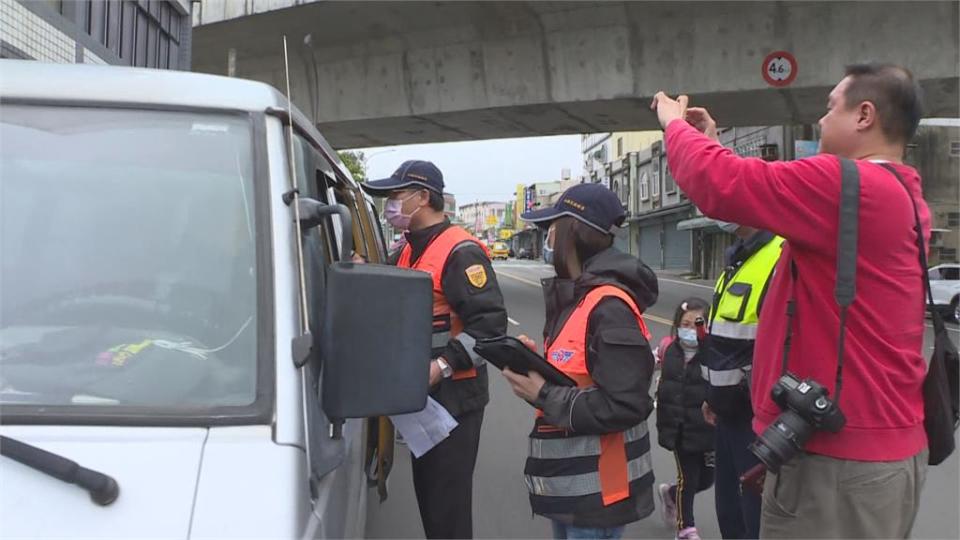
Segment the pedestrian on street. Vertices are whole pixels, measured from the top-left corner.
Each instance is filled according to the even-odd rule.
[[[576,388],[550,384],[534,371],[522,376],[507,369],[503,372],[516,394],[537,408],[525,473],[533,513],[551,519],[555,538],[621,538],[625,525],[648,516],[654,511],[652,466],[647,420],[654,408],[649,392],[654,366],[649,333],[641,314],[657,300],[658,286],[655,274],[642,262],[613,248],[613,230],[624,222],[625,213],[617,195],[599,184],[581,184],[566,190],[554,207],[523,214],[521,218],[547,228],[544,260],[552,264],[558,277],[543,281],[546,304],[545,359],[577,382]],[[532,340],[522,337],[529,347],[537,348]]]
[[[657,432],[660,446],[673,452],[677,466],[677,482],[673,484],[660,484],[658,492],[661,503],[662,515],[667,526],[675,528],[677,540],[700,540],[694,517],[694,500],[696,493],[709,489],[714,483],[714,428],[703,418],[702,407],[706,399],[708,386],[701,363],[701,343],[706,337],[706,313],[709,308],[707,301],[692,297],[683,301],[676,309],[671,330],[672,341],[666,346],[657,391]]]
[[[821,155],[788,162],[770,162],[738,156],[701,132],[714,131],[717,125],[704,109],[686,109],[687,98],[672,99],[660,91],[652,104],[663,126],[669,166],[679,186],[707,216],[772,232],[788,240],[765,299],[757,337],[752,375],[753,428],[764,435],[769,425],[812,433],[799,453],[788,443],[770,447],[778,433],[771,433],[762,447],[755,447],[774,467],[767,473],[763,488],[760,538],[906,538],[916,518],[928,460],[922,388],[927,366],[921,353],[924,331],[924,290],[918,266],[918,233],[929,239],[930,213],[922,195],[919,173],[903,163],[904,153],[922,117],[921,90],[908,69],[886,63],[848,66],[845,76],[830,93],[821,120]],[[859,226],[854,303],[841,311],[835,298],[842,167],[840,158],[846,158],[859,176]],[[835,406],[844,414],[846,424],[818,423],[817,411],[834,411]],[[828,390],[828,398],[804,401],[798,397],[814,388],[811,383]],[[786,412],[771,396],[775,387],[793,397]],[[795,427],[787,428],[783,414]],[[845,327],[845,342],[838,338]]]
[[[759,537],[761,508],[759,493],[741,487],[741,479],[761,463],[749,448],[756,438],[752,428],[753,412],[750,393],[750,381],[758,323],[766,292],[780,256],[784,240],[772,233],[728,222],[717,222],[721,230],[736,235],[737,239],[726,253],[724,271],[717,281],[708,325],[709,331],[702,361],[707,373],[708,391],[703,413],[708,422],[716,426],[716,442],[715,470],[716,476],[715,499],[716,513],[722,537],[726,539],[755,539]]]
[[[387,198],[384,216],[394,228],[407,232],[397,263],[398,267],[415,269],[429,273],[433,281],[433,348],[430,363],[430,395],[454,417],[458,425],[447,438],[419,458],[412,458],[414,486],[426,538],[472,538],[472,501],[473,479],[485,406],[489,400],[486,362],[474,350],[476,339],[500,336],[506,334],[507,318],[502,295],[486,249],[474,236],[445,218],[443,194],[444,185],[442,173],[434,164],[427,161],[412,160],[403,163],[390,178],[365,183],[361,186],[370,195]]]

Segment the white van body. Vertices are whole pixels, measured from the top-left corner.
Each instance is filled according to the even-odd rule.
[[[346,420],[341,439],[332,438],[328,422],[315,421],[305,428],[305,415],[325,418],[316,401],[306,400],[301,373],[292,360],[291,342],[300,331],[296,237],[293,209],[281,197],[291,190],[286,98],[268,85],[238,79],[171,71],[0,60],[0,264],[0,408],[3,435],[54,453],[116,479],[120,496],[109,506],[96,505],[86,491],[4,457],[0,458],[0,538],[79,538],[335,538],[363,536],[367,491],[364,464],[365,421]],[[293,111],[297,132],[293,145],[301,192],[315,180],[314,197],[338,198],[333,188],[360,193],[336,155],[300,112]],[[342,242],[335,218],[325,241]],[[368,211],[370,202],[359,196],[353,203]]]

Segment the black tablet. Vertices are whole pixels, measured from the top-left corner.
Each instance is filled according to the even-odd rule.
[[[477,340],[474,351],[500,370],[508,367],[514,372],[520,374],[526,374],[531,370],[535,371],[544,377],[550,383],[562,386],[577,386],[577,382],[550,364],[542,357],[533,351],[516,338],[511,336],[503,336],[499,337]]]

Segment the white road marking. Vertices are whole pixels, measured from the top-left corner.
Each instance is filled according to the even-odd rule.
[[[707,289],[713,291],[714,287],[709,286],[691,282],[687,281],[674,280],[665,278],[658,276],[658,281],[662,281],[667,282]]]
[[[495,270],[497,274],[503,276],[516,280],[529,285],[540,288],[541,284],[533,281],[510,273]]]

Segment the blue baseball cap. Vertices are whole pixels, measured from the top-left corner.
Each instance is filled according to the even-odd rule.
[[[444,190],[444,184],[442,172],[431,162],[420,160],[410,160],[403,163],[389,178],[365,182],[361,186],[363,190],[375,197],[384,197],[397,190],[414,187],[424,188],[442,195]]]
[[[623,206],[617,195],[601,184],[591,183],[574,185],[563,193],[555,206],[523,213],[520,218],[526,221],[539,224],[545,224],[565,216],[573,217],[602,232],[612,235],[614,227],[619,227],[623,222],[626,216]]]

